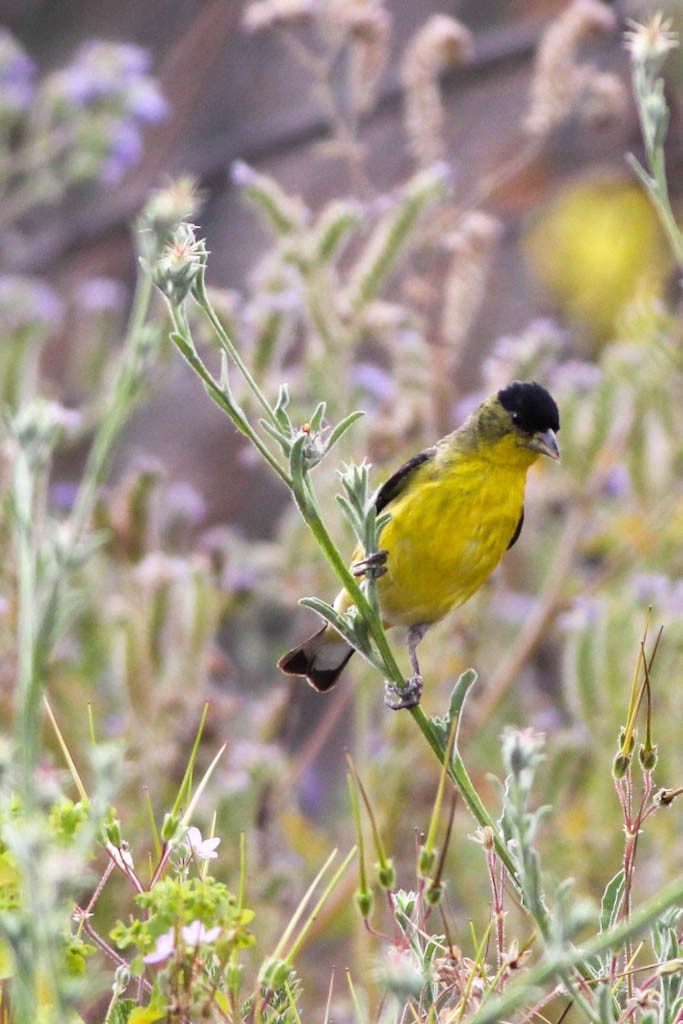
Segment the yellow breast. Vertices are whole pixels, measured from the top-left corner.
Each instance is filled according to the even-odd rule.
[[[463,603],[478,589],[499,563],[511,540],[522,512],[528,458],[521,464],[506,466],[475,457],[434,472],[430,469],[387,508],[393,516],[380,537],[380,546],[388,551],[387,572],[378,580],[378,591],[384,619],[388,626],[438,621],[452,608]]]

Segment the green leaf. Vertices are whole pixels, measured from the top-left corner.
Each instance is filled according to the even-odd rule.
[[[273,411],[275,417],[281,427],[291,435],[292,431],[292,426],[290,418],[286,410],[289,403],[289,392],[287,383],[280,384],[277,401]]]
[[[128,998],[118,1000],[110,1011],[107,1024],[130,1024],[132,1011],[136,1008],[137,1004],[136,1000]]]
[[[392,517],[391,513],[387,512],[384,512],[377,518],[376,523],[376,529],[378,536],[384,528],[390,521]]]
[[[363,543],[363,523],[355,509],[347,499],[342,494],[337,494],[335,497],[345,517],[351,526],[358,540]]]
[[[314,597],[303,597],[297,602],[303,606],[311,609],[320,615],[327,621],[335,625],[341,621],[341,614],[330,604],[321,599]]]
[[[166,1018],[166,1012],[162,1009],[157,1009],[151,1007],[136,1007],[131,1013],[126,1024],[153,1024]]]
[[[454,687],[450,697],[448,716],[450,720],[461,715],[465,700],[470,689],[474,684],[478,678],[477,673],[474,669],[470,668],[461,674]]]
[[[308,436],[304,433],[300,433],[292,443],[289,455],[290,470],[292,481],[292,489],[296,500],[305,518],[309,507],[309,503],[305,490],[305,473],[303,461],[304,451],[304,447],[308,440]]]
[[[285,456],[289,457],[291,452],[291,434],[279,429],[265,419],[260,419],[259,422],[263,429],[278,442]]]
[[[172,341],[188,361],[192,362],[195,356],[194,346],[181,334],[177,332],[171,332],[170,337]]]
[[[15,976],[16,972],[16,964],[13,951],[9,943],[3,937],[0,941],[0,981],[6,980]]]
[[[6,851],[0,855],[0,889],[5,887],[17,885],[21,879],[21,875],[11,854]]]
[[[326,408],[326,402],[322,401],[317,406],[310,421],[310,429],[312,433],[317,433],[321,430]]]
[[[625,883],[625,874],[624,869],[620,869],[608,883],[602,896],[600,914],[600,932],[604,933],[608,931],[616,924],[623,902]]]
[[[470,688],[478,678],[475,670],[470,668],[460,675],[453,688],[450,699],[448,712],[443,716],[431,716],[428,721],[438,740],[442,751],[446,750],[450,733],[451,725],[454,719],[460,719],[465,700]],[[454,749],[454,759],[456,755],[457,737]]]
[[[356,410],[340,421],[332,430],[326,444],[326,451],[329,451],[341,438],[352,425],[359,419],[366,414],[360,410]]]

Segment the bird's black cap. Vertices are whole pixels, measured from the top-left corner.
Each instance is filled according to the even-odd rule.
[[[515,381],[497,393],[498,399],[503,407],[511,414],[514,422],[520,429],[530,433],[548,430],[558,431],[560,426],[558,408],[554,400],[547,390],[536,382],[527,382]]]

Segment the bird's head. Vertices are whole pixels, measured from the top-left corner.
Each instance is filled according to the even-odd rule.
[[[490,398],[481,406],[478,415],[478,432],[484,444],[490,443],[507,460],[518,460],[529,465],[541,454],[559,461],[560,455],[556,434],[559,429],[559,412],[555,401],[546,389],[536,382],[514,381]]]

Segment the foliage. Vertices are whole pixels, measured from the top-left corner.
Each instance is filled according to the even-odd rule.
[[[63,309],[45,282],[6,276],[0,283],[8,323],[3,352],[2,584],[3,710],[15,725],[0,742],[0,1018],[21,1023],[86,1020],[117,1024],[210,1020],[296,1024],[307,996],[300,980],[326,968],[319,950],[350,937],[347,998],[331,986],[325,1015],[394,1021],[493,1021],[575,1017],[602,1023],[682,1021],[678,786],[654,784],[655,770],[674,780],[682,770],[676,686],[681,654],[680,342],[678,324],[658,298],[625,311],[619,330],[590,361],[577,359],[569,337],[547,320],[496,342],[480,371],[485,394],[518,377],[540,377],[552,390],[562,411],[563,473],[531,486],[525,534],[508,570],[462,612],[456,637],[442,629],[425,653],[426,706],[379,719],[378,678],[402,690],[406,675],[380,620],[371,562],[355,575],[344,553],[353,537],[371,560],[379,545],[371,466],[340,461],[363,447],[387,464],[449,428],[481,395],[450,394],[501,229],[490,215],[463,202],[448,166],[441,73],[472,55],[472,39],[454,18],[430,18],[406,47],[401,74],[408,140],[415,167],[389,196],[375,191],[359,138],[388,56],[389,10],[378,0],[356,5],[257,0],[247,7],[246,28],[278,33],[313,79],[332,129],[323,157],[344,162],[354,191],[314,211],[266,174],[239,163],[232,176],[265,223],[269,244],[243,295],[230,298],[207,286],[208,253],[193,224],[198,204],[191,182],[181,181],[152,196],[134,228],[140,270],[128,323],[122,328],[117,289],[90,281],[88,326],[70,371],[78,413],[49,399],[41,352]],[[4,222],[22,228],[27,213],[75,188],[114,181],[139,154],[139,129],[166,111],[144,55],[134,47],[92,44],[69,67],[42,78],[8,33],[0,39],[2,78],[12,84],[3,103]],[[205,390],[293,500],[273,543],[249,547],[233,532],[197,538],[198,500],[147,462],[107,486],[114,445],[163,365],[168,327],[173,344]],[[348,762],[350,817],[339,793],[327,791],[317,823],[296,805],[311,755],[286,753],[278,726],[290,712],[284,697],[249,693],[249,671],[225,667],[215,637],[233,628],[236,666],[268,615],[280,614],[305,592],[303,603],[331,621],[363,655]],[[624,109],[619,80],[579,61],[584,37],[615,28],[612,11],[595,0],[580,0],[553,22],[540,45],[526,121],[522,165],[570,118],[602,119]],[[635,164],[680,265],[681,240],[668,197],[663,151],[668,117],[660,71],[676,40],[657,17],[628,36],[645,145],[645,164]],[[88,444],[82,476],[71,489],[58,479],[59,454],[75,443]],[[340,615],[325,599],[333,576],[354,596],[354,610]],[[441,300],[430,307],[416,300],[437,266],[441,271]],[[259,642],[255,676],[271,672],[272,644]],[[406,807],[419,827],[416,854],[408,854]],[[467,838],[458,802],[476,821]],[[342,103],[337,95],[339,66],[347,68]],[[352,690],[329,705],[343,715]],[[496,193],[492,181],[477,196],[482,205]],[[337,491],[343,527],[329,514]],[[532,723],[499,730],[504,717]],[[354,901],[348,867],[359,870]],[[532,684],[541,674],[552,699]],[[325,746],[324,719],[313,740]],[[547,739],[537,726],[553,716]]]

